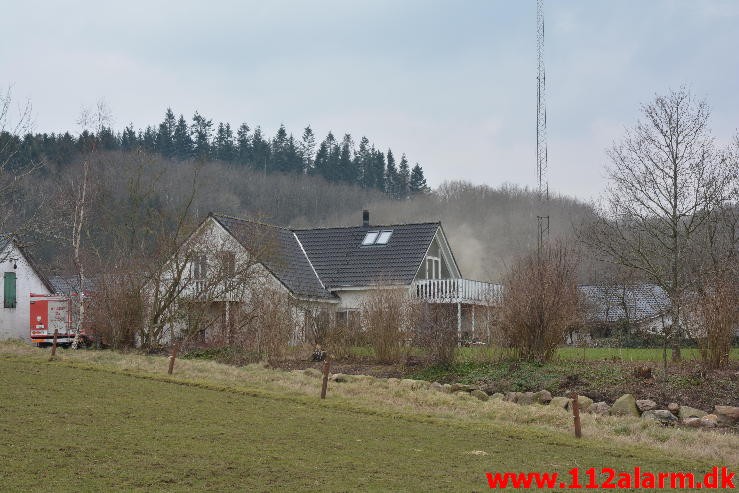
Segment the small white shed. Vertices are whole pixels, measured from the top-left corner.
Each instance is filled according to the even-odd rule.
[[[0,272],[2,276],[2,303],[0,310],[0,340],[9,339],[21,339],[30,341],[29,319],[30,315],[30,294],[53,294],[53,289],[50,283],[40,272],[31,258],[23,249],[12,235],[0,235]]]

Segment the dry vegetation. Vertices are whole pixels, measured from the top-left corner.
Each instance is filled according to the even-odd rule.
[[[580,301],[572,252],[563,245],[554,243],[543,246],[541,252],[527,255],[515,263],[506,277],[500,316],[500,323],[505,345],[512,348],[519,359],[542,362],[550,360],[556,349],[562,342],[569,328],[579,323]]]
[[[497,422],[571,433],[572,416],[565,411],[545,406],[524,406],[493,400],[484,403],[465,395],[446,394],[428,389],[426,383],[372,378],[367,376],[353,376],[348,383],[331,383],[329,387],[329,399],[341,401],[358,412],[409,415],[467,422]],[[661,450],[672,456],[736,466],[739,462],[739,450],[736,446],[736,435],[677,428],[663,428],[654,422],[633,418],[587,415],[582,416],[585,440],[618,443]],[[265,368],[262,364],[253,364],[241,368],[204,361],[181,360],[178,364],[177,374],[171,380],[197,386],[240,392],[275,393],[285,400],[289,396],[317,396],[321,387],[318,370],[290,372]],[[86,366],[149,378],[166,378],[167,359],[163,357],[120,353],[112,351],[61,351],[58,363],[63,365]],[[40,362],[47,360],[48,351],[35,349],[19,343],[1,343],[0,352],[4,357],[18,357],[31,358]]]

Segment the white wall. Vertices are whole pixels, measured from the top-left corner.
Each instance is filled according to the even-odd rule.
[[[0,254],[0,281],[4,272],[16,272],[16,287],[17,301],[16,308],[5,308],[0,300],[0,340],[4,339],[21,338],[30,342],[30,294],[50,294],[49,290],[33,270],[25,257],[11,241]],[[3,294],[4,285],[0,285],[0,298]],[[13,269],[15,257],[17,268]]]
[[[339,296],[340,302],[336,309],[337,311],[348,310],[357,310],[361,308],[363,302],[368,299],[369,295],[377,290],[372,288],[364,288],[362,289],[341,290],[341,289],[334,290],[335,294]],[[389,288],[392,289],[404,290],[409,293],[409,289],[408,286],[400,286],[396,287],[394,286]],[[385,287],[386,290],[389,287]]]

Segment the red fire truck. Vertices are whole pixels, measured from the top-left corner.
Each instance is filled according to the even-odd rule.
[[[63,295],[30,294],[30,334],[32,342],[40,346],[53,343],[55,329],[57,333],[57,343],[61,345],[68,345],[73,343],[76,332],[76,312],[73,308],[75,300],[71,296]],[[80,334],[80,342],[86,342],[86,337],[83,330]]]

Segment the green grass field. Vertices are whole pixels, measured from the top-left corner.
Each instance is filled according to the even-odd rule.
[[[486,489],[485,471],[567,471],[573,467],[610,467],[625,470],[638,466],[651,471],[689,470],[699,472],[713,465],[709,461],[680,458],[648,445],[632,445],[590,437],[578,441],[567,433],[531,426],[473,419],[435,416],[432,412],[411,413],[404,410],[366,406],[342,392],[332,390],[326,402],[298,392],[276,391],[268,385],[222,386],[215,380],[184,380],[146,371],[147,363],[163,369],[166,359],[138,359],[122,370],[95,361],[113,361],[114,355],[92,353],[85,362],[70,360],[47,362],[42,355],[4,354],[0,350],[0,491],[212,490],[217,491],[482,491]],[[216,368],[195,363],[182,363],[197,368]]]

